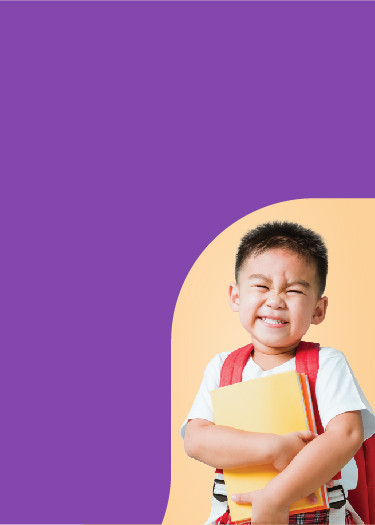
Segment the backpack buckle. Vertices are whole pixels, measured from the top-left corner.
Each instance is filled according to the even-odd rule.
[[[329,494],[329,502],[330,508],[336,509],[340,509],[341,508],[345,505],[346,501],[345,493],[342,485],[337,485],[335,486],[330,488],[326,488]],[[333,494],[334,491],[338,492],[338,494]],[[339,492],[341,489],[341,493]],[[331,499],[333,500],[331,503]]]
[[[224,502],[227,501],[227,497],[225,484],[224,480],[222,480],[218,478],[217,477],[214,481],[213,490],[213,497],[220,502]]]

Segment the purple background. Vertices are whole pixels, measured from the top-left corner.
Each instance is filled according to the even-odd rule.
[[[280,201],[308,197],[374,197],[374,126],[375,120],[374,3],[0,3],[0,215],[1,219],[0,442],[0,523],[161,523],[167,503],[170,478],[170,334],[174,305],[186,274],[203,249],[227,226],[258,208]]]

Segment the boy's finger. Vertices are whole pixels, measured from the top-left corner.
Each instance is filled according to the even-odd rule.
[[[317,503],[317,499],[314,493],[313,493],[308,496],[307,496],[311,504]],[[334,482],[332,479],[325,483],[326,486],[331,488],[332,487],[334,486]]]
[[[308,496],[308,498],[310,503],[313,504],[317,503],[317,498],[314,493],[313,493]]]
[[[232,495],[231,499],[236,503],[239,504],[247,504],[252,503],[252,493],[250,492],[248,493],[236,494]]]
[[[318,435],[310,431],[302,431],[298,433],[300,434],[299,435],[303,441],[310,441],[319,436]]]

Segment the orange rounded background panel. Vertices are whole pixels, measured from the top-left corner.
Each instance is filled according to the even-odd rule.
[[[375,287],[375,199],[304,199],[279,203],[256,211],[234,223],[213,240],[196,261],[183,284],[175,309],[172,332],[172,404],[171,408],[172,454],[171,491],[163,525],[203,525],[209,516],[214,472],[212,468],[190,458],[185,453],[179,430],[197,394],[205,368],[214,355],[223,351],[234,350],[250,342],[248,334],[240,324],[238,316],[229,309],[227,295],[228,285],[234,278],[235,255],[241,238],[247,231],[262,223],[276,220],[297,222],[316,231],[323,236],[328,248],[329,260],[329,270],[326,292],[329,302],[326,320],[320,325],[311,327],[303,339],[339,349],[345,354],[370,404],[375,408],[375,346],[373,338]]]

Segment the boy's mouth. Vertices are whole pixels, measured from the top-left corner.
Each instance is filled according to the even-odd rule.
[[[268,325],[277,326],[282,326],[286,324],[288,324],[288,322],[281,319],[269,317],[259,317],[259,319]]]

